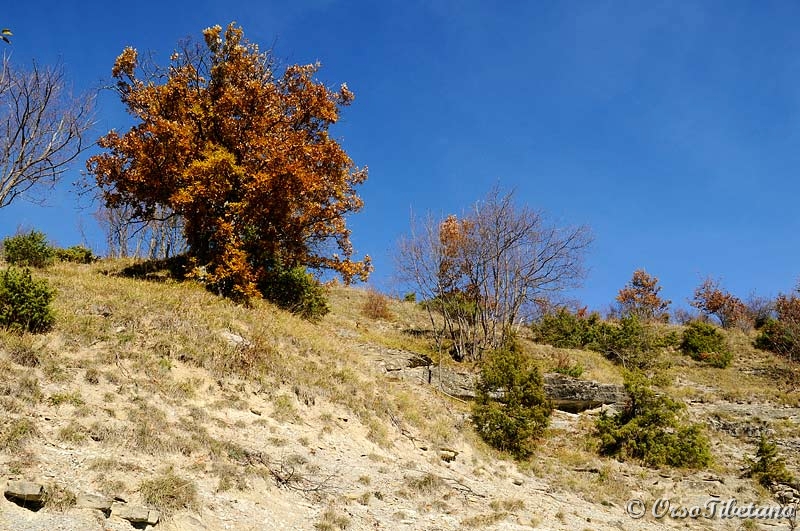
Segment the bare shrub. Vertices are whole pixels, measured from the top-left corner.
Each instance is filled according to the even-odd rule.
[[[362,308],[362,315],[371,319],[380,319],[389,320],[393,317],[389,310],[388,299],[385,295],[372,288],[367,291],[366,299]]]
[[[592,238],[586,226],[561,228],[549,223],[542,213],[515,203],[513,193],[503,194],[496,188],[460,218],[453,215],[441,220],[429,215],[421,224],[412,218],[411,233],[400,241],[397,258],[397,268],[401,280],[410,283],[422,297],[436,335],[437,345],[441,351],[452,344],[453,358],[479,360],[484,352],[503,346],[536,311],[536,302],[549,295],[578,285],[583,276],[583,256]]]

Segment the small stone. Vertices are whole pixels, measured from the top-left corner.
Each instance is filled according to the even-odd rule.
[[[338,337],[345,338],[358,338],[358,334],[357,332],[345,329],[339,329],[336,333]]]
[[[149,509],[147,522],[151,525],[156,525],[158,522],[160,518],[160,512],[156,510],[150,510]]]
[[[195,515],[181,512],[173,516],[172,521],[172,525],[176,531],[204,531],[207,529],[199,517]]]
[[[449,463],[455,460],[459,452],[454,450],[445,448],[441,448],[439,452],[440,459],[445,462]]]
[[[44,498],[44,486],[38,483],[27,481],[9,481],[5,490],[5,495],[10,498],[23,501],[42,502]]]
[[[262,411],[260,409],[252,408],[249,411],[255,415],[260,416],[262,415]]]
[[[124,504],[125,503],[114,502],[111,507],[111,515],[128,521],[132,523],[148,523],[150,515],[150,510],[146,507]]]
[[[241,336],[227,331],[223,331],[219,333],[220,337],[226,341],[229,345],[233,347],[245,346],[249,346],[252,344]]]
[[[76,504],[79,507],[99,510],[105,512],[111,510],[112,504],[112,500],[103,496],[88,494],[81,494],[77,497]]]
[[[512,481],[514,485],[519,486],[523,485],[523,480],[518,478],[516,478]]]

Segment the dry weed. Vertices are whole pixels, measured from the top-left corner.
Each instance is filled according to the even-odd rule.
[[[138,489],[145,503],[156,508],[163,513],[168,516],[182,509],[195,509],[198,505],[197,488],[192,481],[178,476],[171,468],[154,478],[142,481],[139,485]]]
[[[8,421],[0,429],[0,449],[13,454],[23,451],[26,442],[40,434],[34,423],[25,417]]]
[[[345,530],[350,524],[350,519],[333,508],[328,507],[321,515],[318,521],[314,524],[314,528],[318,531],[328,531]]]
[[[60,512],[64,512],[76,505],[77,498],[74,492],[56,483],[52,483],[46,486],[45,490],[44,505],[49,509]]]
[[[389,299],[383,294],[372,288],[367,291],[365,300],[362,309],[362,314],[366,317],[372,319],[392,320],[392,315],[389,309]]]

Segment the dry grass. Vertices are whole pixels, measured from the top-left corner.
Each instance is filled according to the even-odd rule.
[[[70,423],[59,430],[58,435],[59,440],[67,443],[78,444],[84,442],[87,437],[86,430],[78,423],[72,420]]]
[[[367,318],[375,320],[379,319],[388,320],[392,320],[392,314],[389,309],[389,300],[387,296],[379,292],[373,288],[367,290],[366,297],[362,307],[362,314]]]
[[[568,359],[574,365],[580,365],[583,369],[580,378],[611,384],[622,384],[623,380],[619,366],[598,353],[590,351],[558,348],[547,345],[537,344],[523,339],[522,344],[527,352],[540,362],[540,366],[545,370],[550,370],[559,365],[559,360]]]
[[[56,393],[47,398],[47,402],[52,406],[58,407],[64,404],[68,404],[74,407],[79,407],[85,404],[85,402],[78,390],[67,392]]]
[[[26,443],[39,434],[38,430],[33,422],[26,418],[20,418],[16,419],[9,419],[0,425],[0,449],[11,454],[15,454],[23,451]]]
[[[94,458],[89,465],[90,470],[102,472],[121,471],[137,472],[142,470],[140,466],[134,463],[123,461],[118,459],[104,458]]]
[[[350,524],[350,519],[332,507],[329,507],[321,514],[318,521],[314,524],[314,528],[318,531],[329,531],[344,530],[348,528]]]
[[[77,498],[73,491],[56,483],[51,483],[45,487],[45,493],[44,504],[48,509],[60,512],[63,512],[75,506]]]
[[[446,487],[445,481],[439,476],[431,473],[428,473],[420,477],[414,477],[406,479],[406,484],[408,488],[414,496],[429,498],[437,493],[437,492]]]
[[[174,381],[170,375],[176,363],[185,363],[209,370],[211,374],[228,379],[237,376],[267,388],[286,383],[303,390],[306,395],[317,396],[344,405],[364,421],[375,418],[384,423],[393,412],[390,401],[351,367],[362,364],[350,348],[331,338],[329,323],[313,324],[281,311],[264,302],[256,302],[254,309],[246,309],[214,296],[194,283],[149,282],[122,277],[117,274],[128,262],[100,262],[83,268],[60,264],[47,272],[61,295],[56,301],[59,314],[66,317],[57,323],[55,332],[73,352],[96,351],[95,362],[98,366],[114,364],[121,367],[122,374],[144,372],[148,379],[137,378],[137,385],[149,385],[177,400],[185,400],[197,393],[197,381]],[[277,399],[278,415],[296,416],[284,399]],[[227,331],[245,339],[239,344],[231,344],[223,337]],[[99,342],[106,348],[88,349]],[[101,315],[96,313],[95,307],[105,308]]]
[[[35,405],[60,418],[43,440],[96,444],[104,451],[121,447],[134,450],[130,467],[99,459],[91,464],[96,490],[112,495],[138,494],[165,513],[198,504],[197,487],[181,475],[202,473],[204,486],[218,492],[245,488],[262,480],[251,459],[255,450],[290,455],[316,449],[315,433],[325,438],[352,430],[382,447],[379,454],[408,441],[431,448],[429,466],[441,465],[435,450],[443,446],[468,449],[458,459],[468,459],[491,482],[503,475],[495,465],[499,455],[479,440],[469,425],[469,405],[448,398],[429,388],[403,381],[387,381],[369,356],[382,349],[398,349],[424,354],[438,362],[426,313],[417,304],[384,298],[391,319],[363,315],[371,294],[366,290],[332,287],[330,293],[331,314],[312,324],[258,300],[250,310],[210,294],[198,284],[130,279],[117,274],[130,262],[108,261],[86,266],[59,263],[44,273],[59,292],[55,302],[58,319],[54,330],[43,337],[0,335],[0,412],[0,451],[19,455],[38,434],[35,424],[21,416]],[[595,503],[624,503],[631,491],[658,480],[659,473],[597,457],[590,441],[591,421],[569,430],[553,429],[531,462],[522,464],[522,473],[536,474],[557,488],[567,490]],[[732,367],[722,370],[700,366],[678,354],[667,356],[671,362],[669,392],[684,397],[701,393],[709,399],[745,399],[755,396],[784,403],[798,402],[784,360],[751,349],[750,338],[742,334],[730,337],[738,354]],[[523,336],[524,348],[547,369],[562,359],[585,367],[582,377],[608,383],[623,383],[619,367],[594,352],[557,349],[528,342]],[[409,475],[398,488],[415,503],[439,502],[454,491],[437,473],[406,471]],[[359,470],[353,478],[360,504],[377,504],[396,487],[380,483],[394,462],[373,453],[369,458],[388,468],[369,477]],[[461,520],[464,527],[484,528],[525,510],[522,500],[500,497],[471,512],[477,516]],[[331,506],[319,516],[315,529],[345,529],[351,521]],[[186,458],[179,474],[171,470],[139,482],[164,457],[177,463]],[[96,417],[78,422],[76,417],[89,407]],[[314,474],[313,463],[296,463],[307,476]],[[259,431],[258,447],[247,437]],[[292,422],[290,436],[280,425]],[[787,423],[779,433],[791,433]]]
[[[138,490],[144,502],[150,506],[154,507],[168,516],[182,509],[195,509],[198,505],[197,488],[193,481],[177,476],[173,470],[168,469],[156,477],[142,481],[139,485]]]
[[[466,528],[477,528],[484,529],[505,519],[508,515],[508,513],[502,512],[492,512],[492,513],[476,515],[462,520],[461,525]]]
[[[495,500],[490,501],[490,507],[495,511],[499,511],[514,512],[523,510],[525,508],[525,504],[523,500],[514,498],[509,499]]]
[[[14,395],[28,405],[32,405],[41,402],[44,396],[40,386],[39,381],[35,374],[31,372],[19,377]]]
[[[733,402],[770,402],[797,407],[800,403],[797,392],[800,388],[800,370],[796,365],[777,355],[755,349],[752,344],[755,335],[735,330],[725,332],[734,352],[734,357],[730,366],[724,369],[713,368],[693,361],[678,354],[673,356],[672,367],[668,372],[671,380],[675,382],[669,389],[670,393],[683,398],[708,401],[721,400]]]
[[[0,347],[7,352],[11,361],[19,365],[32,368],[38,366],[40,363],[38,352],[40,348],[36,341],[35,336],[29,333],[19,334],[3,330],[0,333]]]
[[[279,421],[286,422],[295,422],[299,420],[300,416],[295,404],[294,399],[289,395],[285,394],[281,394],[273,399],[273,408],[272,417]]]
[[[329,291],[331,313],[321,325],[328,327],[334,334],[341,334],[344,330],[346,335],[389,348],[402,349],[426,355],[436,360],[438,356],[430,332],[431,324],[426,312],[415,303],[386,298],[387,309],[391,315],[391,322],[370,320],[360,311],[367,305],[368,291],[341,287],[332,287]]]

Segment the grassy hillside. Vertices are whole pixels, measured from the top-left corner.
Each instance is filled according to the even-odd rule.
[[[650,501],[664,495],[688,504],[715,495],[768,504],[773,494],[741,475],[744,455],[754,455],[758,434],[766,428],[791,466],[797,463],[800,434],[796,370],[785,361],[751,348],[751,338],[738,331],[728,335],[736,348],[733,365],[725,369],[708,368],[677,353],[668,354],[663,391],[687,403],[692,420],[703,424],[712,442],[714,464],[706,471],[655,470],[598,456],[593,430],[597,410],[576,415],[557,412],[533,459],[517,464],[483,444],[470,428],[468,403],[445,395],[432,386],[392,375],[385,361],[398,352],[436,357],[426,333],[429,317],[413,303],[390,300],[387,319],[371,319],[362,310],[370,294],[364,289],[331,287],[331,313],[318,323],[309,323],[262,301],[247,309],[211,294],[197,284],[172,281],[167,274],[152,274],[147,281],[122,274],[130,261],[102,261],[90,265],[58,264],[40,272],[57,289],[55,329],[44,335],[0,334],[0,468],[7,479],[26,479],[46,484],[53,495],[36,514],[0,499],[0,529],[130,529],[129,523],[74,505],[76,496],[87,493],[115,497],[161,510],[166,517],[157,529],[655,529],[686,526],[686,522],[648,517],[637,521],[625,515],[624,504],[634,496]],[[565,362],[583,365],[583,378],[609,383],[622,383],[621,369],[595,352],[559,349],[532,343],[523,336],[523,346],[545,372]],[[728,529],[755,528],[750,521],[690,521],[690,528]]]

